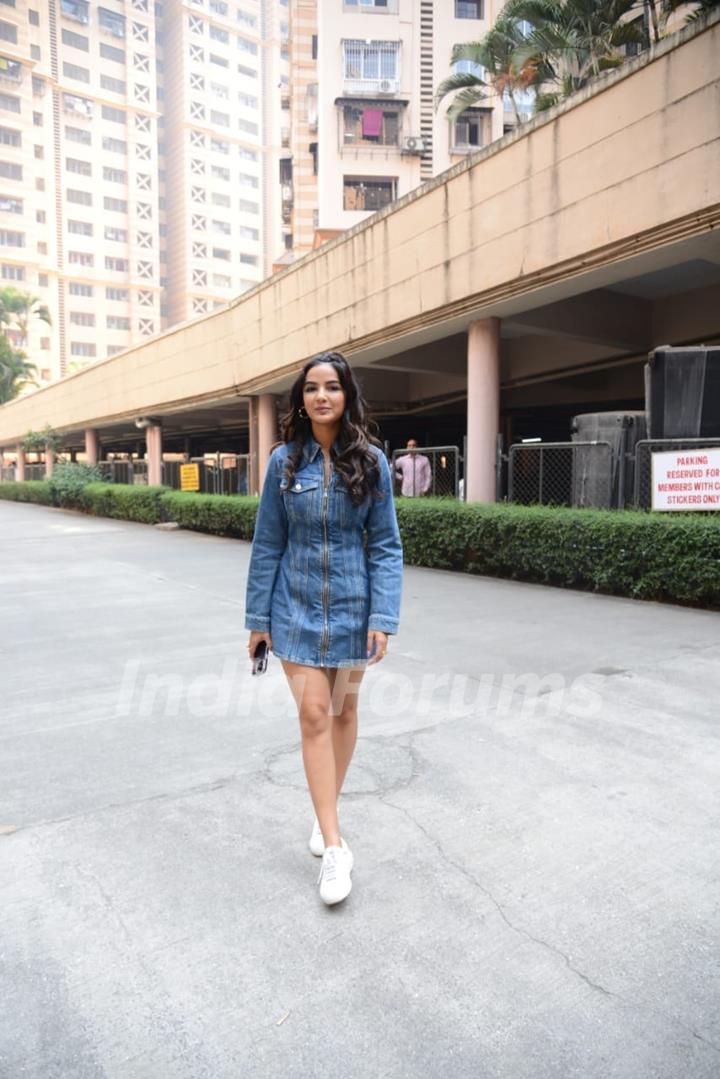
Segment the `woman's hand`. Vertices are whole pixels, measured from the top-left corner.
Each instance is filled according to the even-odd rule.
[[[256,647],[261,640],[266,640],[268,649],[270,652],[272,649],[272,641],[270,633],[266,631],[251,631],[248,646],[249,659],[252,661]]]
[[[380,661],[386,653],[388,644],[388,635],[381,631],[375,630],[369,630],[367,637],[367,654],[369,658],[374,644],[375,648],[375,653],[372,657],[368,659],[368,666],[372,665]]]

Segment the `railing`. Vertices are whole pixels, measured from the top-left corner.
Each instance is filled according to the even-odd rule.
[[[511,446],[508,457],[508,501],[527,505],[534,504],[610,508],[612,504],[612,448],[608,442],[596,442],[517,444]]]
[[[460,452],[458,446],[434,446],[409,449],[397,449],[392,453],[391,469],[395,484],[395,493],[411,497],[431,496],[456,498],[460,497],[459,474]]]

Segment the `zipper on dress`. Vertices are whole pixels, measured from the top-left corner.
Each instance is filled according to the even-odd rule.
[[[320,658],[322,662],[326,657],[329,646],[329,551],[328,528],[328,505],[329,483],[327,472],[323,462],[323,492],[322,513],[323,535],[323,586],[322,591],[323,613],[323,631],[321,641]],[[330,461],[330,477],[332,474],[332,461]]]

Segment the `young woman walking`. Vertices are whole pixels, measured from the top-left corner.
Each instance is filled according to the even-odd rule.
[[[309,360],[291,388],[289,411],[282,421],[283,443],[272,450],[258,510],[247,582],[245,627],[251,631],[248,647],[251,658],[261,640],[280,659],[298,710],[304,767],[316,816],[309,844],[312,853],[323,858],[319,878],[320,896],[327,905],[342,901],[350,893],[353,856],[340,831],[337,802],[357,740],[357,696],[366,666],[379,662],[387,652],[388,635],[397,633],[402,585],[402,548],[394,507],[389,466],[372,428],[357,380],[342,354],[328,351]]]

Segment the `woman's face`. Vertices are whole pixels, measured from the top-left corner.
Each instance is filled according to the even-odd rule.
[[[320,426],[337,424],[341,421],[345,407],[345,393],[333,365],[326,363],[314,365],[307,373],[303,389],[303,405],[310,420],[315,424]]]

